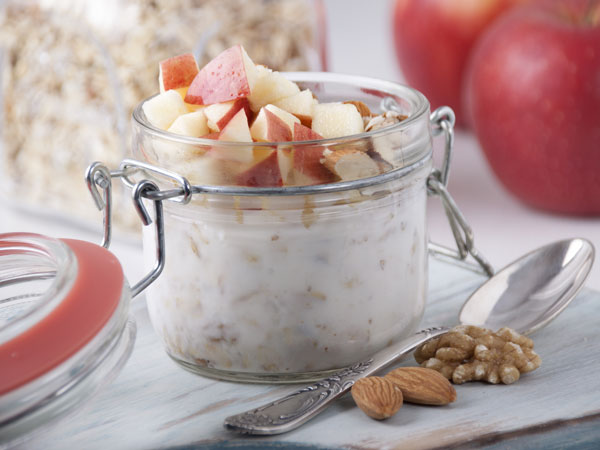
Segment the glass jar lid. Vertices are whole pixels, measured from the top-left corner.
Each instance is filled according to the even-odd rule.
[[[135,337],[135,324],[128,320],[130,291],[120,264],[114,255],[102,247],[87,242],[67,239],[60,240],[29,233],[0,234],[0,368],[0,443],[23,439],[27,435],[65,415],[114,377],[130,354]]]

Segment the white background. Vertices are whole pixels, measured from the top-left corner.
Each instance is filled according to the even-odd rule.
[[[451,192],[474,230],[476,246],[498,269],[525,252],[552,241],[576,236],[587,238],[600,250],[600,218],[577,218],[551,215],[527,208],[509,195],[499,184],[488,167],[474,138],[467,133],[459,132],[457,136],[449,186]],[[403,80],[393,52],[392,29],[392,3],[385,0],[325,0],[329,23],[329,58],[331,71],[363,75],[399,81]],[[0,213],[0,232],[15,231],[35,231],[54,236],[80,238],[99,242],[100,236],[81,229],[75,229],[3,208]],[[129,280],[133,283],[140,277],[142,269],[140,249],[117,240],[111,248],[122,261]],[[431,200],[429,206],[429,226],[431,238],[448,244],[453,244],[444,214],[438,201]],[[587,285],[600,291],[600,263],[596,263]]]

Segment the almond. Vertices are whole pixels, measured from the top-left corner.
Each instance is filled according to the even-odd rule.
[[[391,381],[381,377],[365,377],[356,381],[352,388],[351,392],[352,396],[358,407],[370,417],[379,420],[388,418],[395,414],[401,408],[403,401],[402,390]]]
[[[380,173],[378,164],[370,158],[366,153],[358,150],[348,149],[341,149],[333,151],[328,149],[323,152],[324,157],[322,161],[323,165],[337,176],[343,180],[350,180],[375,176]]]
[[[430,405],[445,405],[455,401],[456,397],[456,391],[449,381],[437,371],[431,369],[420,367],[402,367],[394,370],[385,375],[386,379],[392,382],[401,389],[405,401],[412,403]]]

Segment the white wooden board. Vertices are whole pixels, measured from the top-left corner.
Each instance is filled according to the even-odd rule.
[[[167,357],[151,328],[143,301],[136,301],[132,308],[138,324],[138,338],[130,360],[114,383],[98,395],[88,407],[19,447],[23,449],[147,449],[178,447],[187,448],[296,448],[407,449],[490,446],[494,448],[563,448],[567,446],[582,448],[600,448],[600,343],[597,329],[600,322],[600,293],[585,289],[565,312],[547,327],[533,335],[537,351],[543,358],[542,367],[510,386],[473,383],[457,386],[458,398],[454,404],[444,407],[426,407],[406,404],[396,416],[384,422],[370,420],[354,406],[351,398],[346,396],[308,424],[288,434],[267,438],[240,437],[227,431],[221,426],[225,417],[257,406],[293,390],[299,386],[270,386],[235,384],[206,379],[184,371]],[[460,305],[483,279],[476,275],[440,262],[432,261],[430,268],[430,295],[423,326],[454,325]],[[415,365],[412,357],[403,364]]]

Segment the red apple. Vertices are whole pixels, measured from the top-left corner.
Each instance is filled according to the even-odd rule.
[[[159,65],[159,82],[160,92],[167,91],[173,89],[188,88],[198,73],[199,71],[198,66],[193,54],[188,53],[186,54],[180,55],[161,61]]]
[[[497,22],[484,34],[474,50],[466,78],[468,88],[466,102],[473,120],[474,130],[493,170],[508,190],[530,205],[556,212],[586,215],[600,214],[600,0],[550,0],[535,3],[515,9]]]
[[[202,136],[199,138],[205,139],[218,140],[220,132],[213,132]]]
[[[294,176],[294,180],[296,184],[307,185],[328,183],[336,180],[336,176],[322,164],[324,149],[324,146],[299,146],[293,149],[293,156],[292,165]],[[306,126],[297,123],[294,126],[294,141],[306,141],[322,139],[322,136]]]
[[[236,179],[237,184],[242,186],[259,187],[278,187],[283,185],[282,175],[279,166],[278,154],[277,150],[273,150],[269,156],[237,176]]]
[[[294,123],[299,123],[299,119],[285,111],[272,105],[267,105],[261,109],[250,129],[253,139],[257,141],[266,142],[283,142],[292,140],[292,127]]]
[[[247,164],[252,162],[254,158],[253,155],[252,139],[250,132],[246,115],[244,109],[240,109],[221,131],[218,137],[218,141],[225,141],[222,145],[214,147],[210,151],[211,155],[216,158],[229,160]],[[248,142],[248,146],[231,145],[227,146],[227,142]]]
[[[293,137],[294,141],[302,141],[319,140],[324,138],[320,134],[314,131],[310,128],[299,123],[294,124]]]
[[[431,103],[432,109],[446,104],[454,109],[459,124],[466,124],[468,120],[464,116],[461,105],[461,87],[464,68],[470,51],[481,32],[498,16],[516,4],[531,0],[397,0],[395,4],[394,19],[394,34],[397,57],[407,83],[424,93]]]
[[[214,131],[221,131],[225,126],[235,115],[240,109],[244,109],[247,117],[251,117],[251,112],[249,103],[247,98],[241,98],[233,101],[213,104],[208,106],[204,109],[204,113],[207,119],[207,123],[209,128]]]
[[[240,109],[219,133],[219,140],[223,141],[238,142],[252,142],[247,117],[244,110]]]
[[[248,96],[251,92],[257,77],[256,68],[244,49],[239,44],[222,52],[204,66],[196,76],[188,89],[185,99],[186,103],[207,105],[215,103],[225,102]]]

